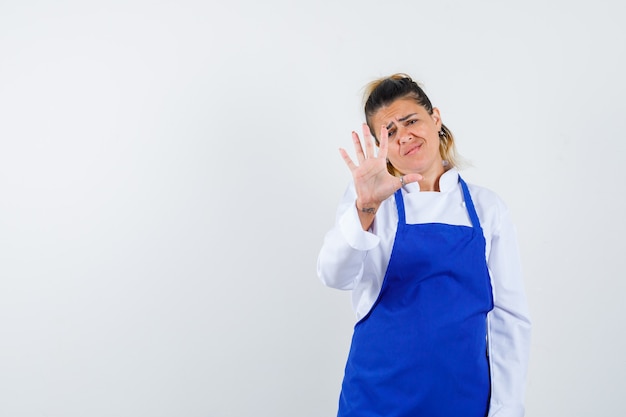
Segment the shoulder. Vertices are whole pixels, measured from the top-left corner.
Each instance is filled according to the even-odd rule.
[[[485,187],[470,183],[467,183],[471,196],[475,204],[485,205],[492,206],[498,206],[502,208],[506,208],[506,204],[500,196],[494,191],[486,187]]]
[[[479,218],[483,227],[490,230],[492,234],[497,234],[501,227],[503,222],[508,221],[509,217],[508,212],[508,207],[502,198],[494,191],[488,188],[474,184],[468,183],[468,188]]]

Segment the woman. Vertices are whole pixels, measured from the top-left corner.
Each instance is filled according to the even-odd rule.
[[[357,319],[339,401],[339,416],[377,416],[516,417],[524,415],[523,400],[530,339],[530,322],[524,290],[514,227],[505,205],[492,191],[464,182],[456,169],[454,137],[422,89],[407,74],[397,74],[371,82],[367,89],[363,130],[364,150],[358,134],[352,133],[357,161],[353,161],[343,148],[340,153],[354,177],[338,209],[335,227],[327,233],[318,260],[318,274],[326,286],[351,291]]]

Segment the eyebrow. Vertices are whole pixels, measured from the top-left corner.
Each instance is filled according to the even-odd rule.
[[[399,123],[405,121],[411,117],[417,115],[417,113],[413,113],[408,115],[407,115],[399,119],[397,119]],[[394,122],[392,120],[386,127],[387,131],[388,130],[392,127]]]

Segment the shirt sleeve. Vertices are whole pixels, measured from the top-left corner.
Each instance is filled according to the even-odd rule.
[[[524,405],[525,389],[530,347],[531,324],[524,287],[516,231],[506,207],[502,204],[491,242],[491,248],[488,258],[488,264],[491,275],[494,301],[494,309],[488,314],[488,335],[492,393],[488,417],[523,417],[525,412]]]
[[[317,260],[317,273],[322,282],[329,287],[346,290],[353,290],[363,275],[364,261],[368,251],[379,245],[380,239],[371,232],[362,230],[355,203],[356,195],[353,185],[349,185],[337,210],[336,218],[334,226],[325,236],[324,241]]]

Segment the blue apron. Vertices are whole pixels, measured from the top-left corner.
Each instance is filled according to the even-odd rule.
[[[485,255],[485,238],[466,183],[459,177],[467,210],[473,227],[437,223],[417,224],[406,224],[404,204],[401,189],[395,193],[398,216],[398,225],[392,253],[380,293],[370,312],[355,325],[339,402],[338,417],[486,417],[489,408],[490,380],[486,341],[486,315],[493,307],[492,291]]]

